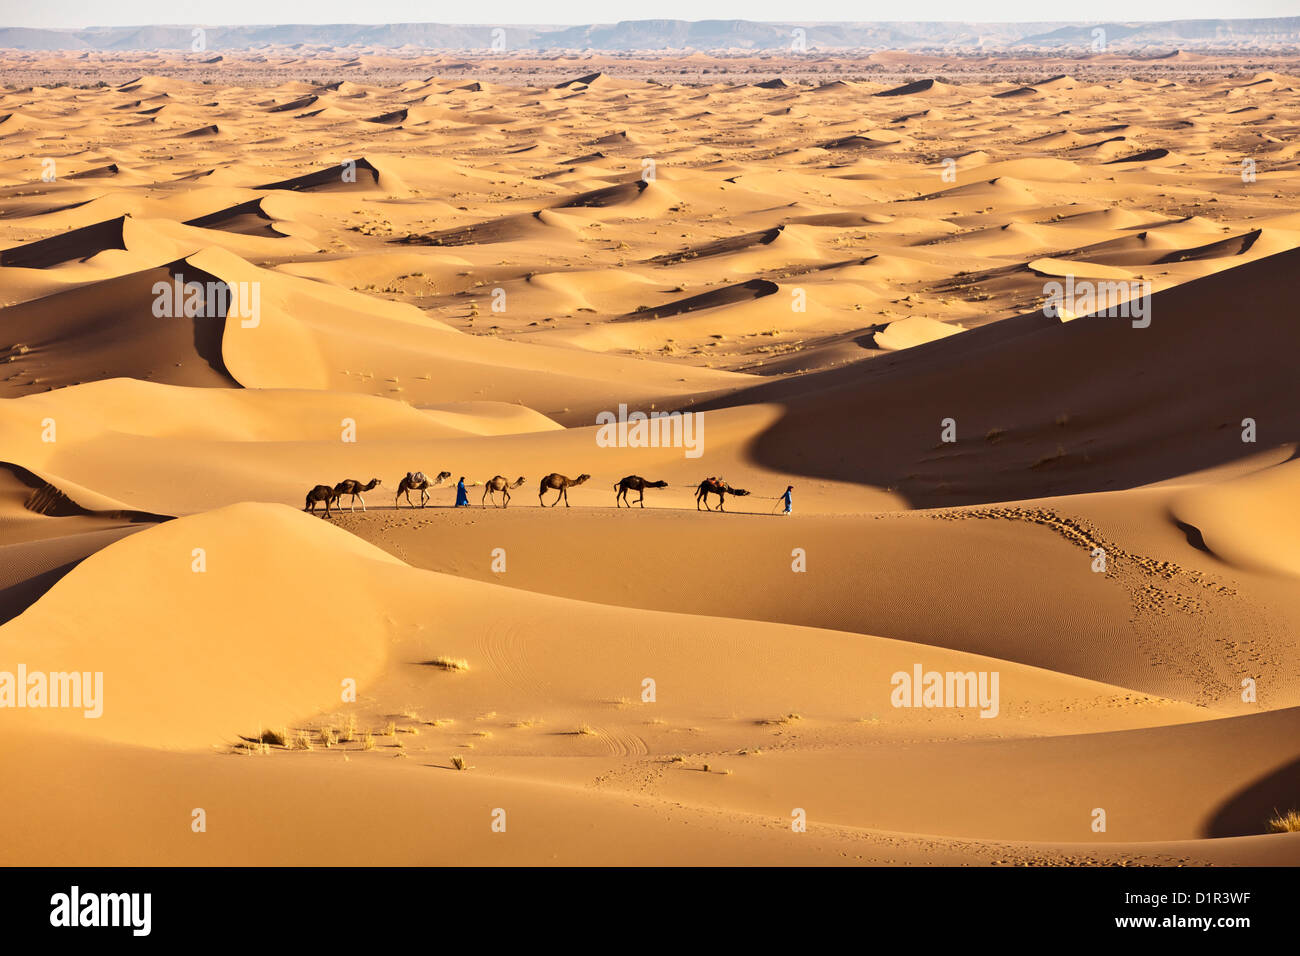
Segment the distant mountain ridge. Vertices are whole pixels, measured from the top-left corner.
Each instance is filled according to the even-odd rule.
[[[1083,23],[1077,21],[1009,23],[880,22],[774,23],[740,20],[636,20],[575,26],[517,25],[455,25],[431,23],[234,26],[204,27],[203,51],[233,51],[280,47],[363,47],[397,50],[437,50],[474,52],[587,50],[609,52],[680,50],[790,51],[804,44],[808,50],[935,50],[954,52],[1092,50],[1098,27],[1103,29],[1106,49],[1127,52],[1171,48],[1241,50],[1256,48],[1300,48],[1300,17]],[[158,25],[61,30],[0,27],[0,49],[98,51],[192,50],[194,25]]]

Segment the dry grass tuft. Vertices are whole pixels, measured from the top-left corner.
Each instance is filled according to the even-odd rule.
[[[354,740],[357,732],[357,720],[355,714],[349,714],[343,727],[339,732],[338,737],[339,742],[346,743]]]
[[[1274,810],[1275,816],[1268,821],[1268,832],[1275,833],[1300,832],[1300,811],[1292,809],[1282,813]]]

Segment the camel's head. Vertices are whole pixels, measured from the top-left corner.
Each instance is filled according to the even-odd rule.
[[[748,491],[743,489],[733,488],[729,488],[729,492],[734,496],[747,496],[751,493]]]
[[[574,484],[580,484],[590,479],[591,477],[589,474],[583,473],[574,481]]]
[[[647,487],[658,488],[664,488],[668,486],[668,482],[663,480],[656,480],[658,481],[647,482],[646,485]]]
[[[517,487],[521,486],[527,482],[524,476],[519,476],[515,482],[515,486]]]
[[[441,471],[437,476],[436,483],[440,483],[451,478],[451,474],[449,471]]]

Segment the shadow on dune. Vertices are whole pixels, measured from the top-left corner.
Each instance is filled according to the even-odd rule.
[[[0,397],[15,397],[79,383],[123,377],[194,387],[238,387],[224,363],[222,347],[226,317],[219,305],[235,302],[231,288],[221,279],[195,267],[183,258],[167,265],[73,288],[5,309],[4,338],[0,340],[0,358],[6,345],[10,347],[9,376],[0,386]],[[174,290],[177,278],[184,284],[199,282],[205,290],[205,313],[212,302],[218,307],[209,315],[157,315],[158,287]]]
[[[125,227],[127,216],[120,216],[112,219],[59,233],[47,238],[25,243],[0,251],[0,266],[39,269],[47,269],[66,262],[84,261],[106,250],[126,250]]]
[[[689,260],[727,254],[762,245],[768,245],[775,241],[785,229],[784,224],[769,229],[756,231],[732,237],[725,238],[691,248],[646,259],[647,264],[664,265],[673,265]]]
[[[16,491],[22,496],[22,507],[29,512],[51,518],[93,518],[93,522],[71,522],[71,528],[55,521],[48,526],[56,537],[41,537],[0,545],[0,626],[22,613],[86,558],[119,538],[151,525],[171,520],[168,516],[132,510],[93,510],[82,506],[57,487],[22,466],[0,461],[0,477],[7,475],[17,481],[3,480],[5,494]]]
[[[1171,515],[1171,519],[1179,530],[1184,534],[1188,544],[1197,549],[1206,553],[1213,553],[1204,540],[1203,534],[1199,529],[1192,525],[1176,518]]]
[[[1239,792],[1218,808],[1205,825],[1205,836],[1211,838],[1257,835],[1267,832],[1267,822],[1276,814],[1300,808],[1300,758],[1263,777]]]
[[[273,228],[273,218],[263,210],[263,199],[259,198],[235,205],[198,218],[187,220],[184,224],[201,228],[215,229],[236,234],[274,238],[283,238],[284,234]]]
[[[283,180],[254,187],[258,190],[285,190],[301,192],[313,192],[346,191],[354,189],[366,189],[379,187],[380,172],[365,157],[351,161],[350,172],[354,174],[345,179],[344,173],[347,163],[327,167],[318,171]]]
[[[1300,268],[1300,251],[1291,249],[1151,295],[1148,328],[1134,328],[1129,318],[1091,315],[1063,323],[1034,312],[895,353],[797,379],[767,383],[692,407],[695,411],[760,402],[784,403],[785,415],[751,445],[753,458],[772,470],[895,489],[915,507],[949,506],[1121,489],[1188,474],[1300,439],[1300,377],[1296,371],[1300,326],[1294,319],[1294,276]],[[1241,441],[1243,418],[1256,420],[1259,442]],[[945,420],[952,420],[956,442],[941,441]]]
[[[619,317],[616,321],[633,321],[677,316],[701,310],[753,300],[774,294],[780,289],[777,283],[764,279],[753,279],[674,301],[654,308],[648,308]]]
[[[23,466],[10,462],[0,461],[0,469],[8,472],[22,484],[32,491],[23,504],[24,509],[40,515],[51,517],[92,516],[130,522],[150,522],[154,523],[172,520],[173,516],[129,509],[95,510],[82,506],[57,487]]]
[[[0,587],[0,626],[23,613],[53,587],[60,580],[84,560],[84,556],[55,568],[44,571],[5,587]]]

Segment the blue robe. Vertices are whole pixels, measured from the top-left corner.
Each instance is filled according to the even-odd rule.
[[[469,506],[469,500],[463,479],[457,484],[457,495],[455,505],[456,507]]]
[[[784,513],[792,513],[792,491],[786,491],[782,497],[785,505]]]

